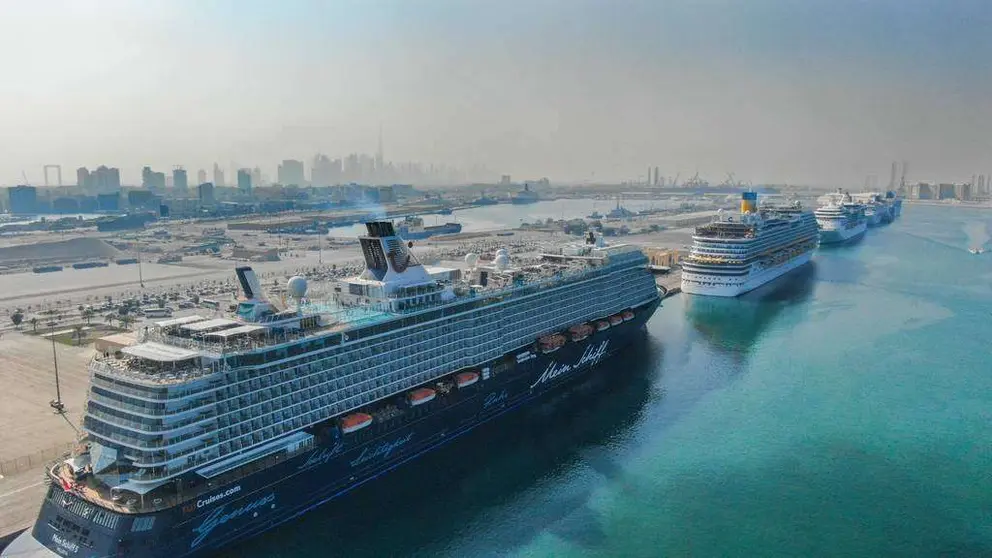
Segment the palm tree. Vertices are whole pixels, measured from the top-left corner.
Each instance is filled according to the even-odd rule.
[[[129,326],[133,324],[135,320],[135,318],[129,314],[125,314],[119,317],[120,328],[125,329],[129,329]]]
[[[20,310],[16,310],[11,316],[11,320],[15,327],[15,328],[19,328],[23,320],[23,314]]]
[[[113,323],[117,318],[114,314],[111,313],[104,316],[105,321],[110,324],[112,325]]]
[[[85,320],[87,325],[90,325],[92,317],[94,316],[95,312],[92,308],[86,307],[81,311],[81,315]]]
[[[78,324],[73,326],[73,336],[76,340],[77,346],[81,344],[81,340],[83,336],[83,326]]]
[[[29,321],[32,327],[33,332],[36,333],[37,331],[37,326],[39,322],[38,318],[34,315]]]

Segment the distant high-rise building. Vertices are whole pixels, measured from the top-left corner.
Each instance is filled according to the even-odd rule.
[[[120,171],[118,168],[108,167],[101,165],[94,170],[91,176],[94,184],[94,189],[99,192],[115,192],[121,190],[121,184]]]
[[[182,167],[176,167],[173,171],[173,188],[176,190],[185,192],[188,188],[187,171]]]
[[[90,178],[90,174],[87,168],[81,167],[76,170],[77,176],[77,187],[84,192],[92,189],[92,183]]]
[[[38,208],[37,191],[34,186],[20,185],[7,188],[10,212],[16,214],[29,214],[36,213]]]
[[[252,187],[258,187],[263,185],[263,181],[261,169],[257,166],[252,169],[251,173]]]
[[[156,172],[146,165],[142,171],[142,187],[153,191],[165,189],[165,174],[161,172]]]
[[[225,184],[223,171],[216,162],[213,166],[213,182],[214,186],[219,187],[223,187]]]
[[[238,189],[244,194],[250,196],[252,188],[252,181],[251,170],[247,168],[238,169],[237,176],[237,181]]]
[[[212,206],[215,204],[214,189],[214,184],[208,182],[206,183],[201,183],[198,187],[198,192],[199,202],[201,206]]]
[[[660,180],[659,167],[655,165],[654,170],[654,174],[653,178],[652,183],[655,186],[660,186]]]
[[[197,184],[202,184],[207,182],[207,174],[205,170],[201,169],[197,171]]]
[[[311,169],[311,178],[310,183],[314,186],[327,186],[339,184],[342,178],[342,163],[340,159],[331,160],[325,155],[319,154],[314,157]]]
[[[306,184],[304,170],[304,165],[302,161],[294,160],[283,160],[278,169],[277,175],[279,183],[283,185],[295,185],[302,186]]]
[[[507,185],[511,183],[511,175],[506,174],[502,175],[501,174],[500,184],[503,185]]]
[[[91,172],[84,167],[77,168],[77,186],[85,192],[93,192],[98,193],[119,191],[121,186],[120,173],[119,169],[115,168],[111,168],[101,165]]]

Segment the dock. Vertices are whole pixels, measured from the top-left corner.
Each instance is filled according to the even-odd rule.
[[[676,268],[666,273],[655,273],[655,282],[662,291],[662,298],[664,299],[675,295],[681,293],[681,268]]]

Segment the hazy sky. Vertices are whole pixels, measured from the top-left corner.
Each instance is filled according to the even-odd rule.
[[[728,170],[752,181],[861,184],[870,172],[886,183],[892,159],[909,160],[912,179],[961,180],[992,169],[992,2],[943,0],[645,1],[523,0],[483,1],[365,0],[331,2],[170,0],[122,2],[0,0],[0,185],[19,182],[22,169],[38,184],[43,163],[61,163],[66,182],[74,182],[76,166],[120,165],[126,181],[135,182],[144,163],[165,170],[178,163],[194,172],[211,164],[259,166],[272,175],[280,158],[308,159],[318,150],[336,157],[354,151],[375,152],[378,124],[384,128],[386,159],[485,165],[520,179],[547,176],[555,180],[630,179],[656,164],[665,176],[700,174],[718,183]]]

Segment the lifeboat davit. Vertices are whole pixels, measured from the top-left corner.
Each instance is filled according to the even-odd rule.
[[[609,317],[609,321],[612,326],[615,326],[620,324],[624,321],[622,316],[618,314],[617,315],[613,315]]]
[[[634,319],[635,315],[633,311],[629,310],[626,310],[621,314],[623,319],[625,322]]]
[[[354,413],[341,418],[341,428],[343,433],[351,433],[364,428],[372,424],[374,418],[370,415],[365,413]]]
[[[427,388],[419,388],[409,393],[409,399],[412,406],[420,405],[431,401],[436,398],[436,393],[434,390]]]
[[[605,320],[601,320],[596,322],[596,327],[597,331],[602,331],[606,330],[610,328],[610,326],[609,322]]]
[[[456,375],[456,381],[458,388],[464,388],[472,385],[478,382],[479,378],[479,374],[474,372],[466,372]]]

